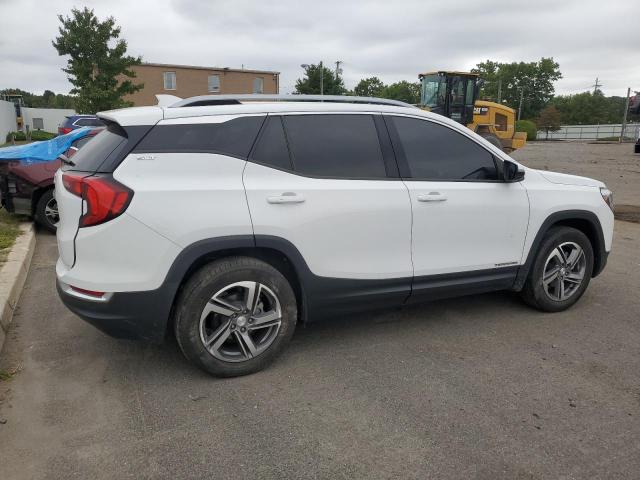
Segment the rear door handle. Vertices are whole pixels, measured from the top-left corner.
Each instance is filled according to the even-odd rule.
[[[299,203],[303,203],[305,200],[304,196],[301,195],[294,192],[285,192],[280,195],[272,196],[267,197],[267,202],[271,204]]]
[[[423,202],[439,202],[446,201],[447,199],[446,195],[444,195],[439,192],[430,192],[426,194],[421,194],[417,196],[418,201]]]

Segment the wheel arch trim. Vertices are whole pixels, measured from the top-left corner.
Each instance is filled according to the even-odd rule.
[[[529,249],[525,263],[519,268],[513,288],[514,290],[519,291],[523,288],[531,268],[534,262],[543,239],[549,229],[557,225],[571,226],[582,231],[577,225],[571,225],[572,222],[586,222],[590,231],[584,232],[592,244],[594,256],[594,268],[591,277],[595,277],[603,270],[606,263],[607,253],[605,250],[605,243],[604,236],[601,224],[596,214],[587,210],[564,210],[550,214],[543,222],[539,228]]]

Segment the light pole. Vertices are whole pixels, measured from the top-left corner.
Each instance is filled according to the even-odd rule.
[[[323,63],[321,60],[319,64],[320,72],[320,95],[323,95]],[[301,64],[301,67],[306,70],[310,69],[310,64]]]
[[[520,120],[521,118],[521,113],[522,109],[523,99],[524,88],[522,88],[520,92],[520,98],[518,112],[517,116],[517,120]]]

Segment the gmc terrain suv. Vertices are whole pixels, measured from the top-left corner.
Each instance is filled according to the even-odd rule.
[[[601,181],[526,168],[470,130],[450,120],[399,102],[353,97],[206,96],[175,100],[173,104],[117,110],[98,114],[108,126],[56,173],[56,196],[59,207],[57,283],[60,296],[71,311],[110,335],[158,341],[172,328],[186,357],[213,375],[230,376],[246,374],[263,368],[284,349],[298,323],[375,308],[400,306],[439,298],[506,289],[520,292],[527,303],[546,312],[562,311],[577,301],[606,264],[613,233],[612,195]]]

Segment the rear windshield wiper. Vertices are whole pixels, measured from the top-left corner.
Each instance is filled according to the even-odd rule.
[[[75,166],[76,164],[65,155],[64,154],[60,154],[58,158],[65,164],[71,166]]]

